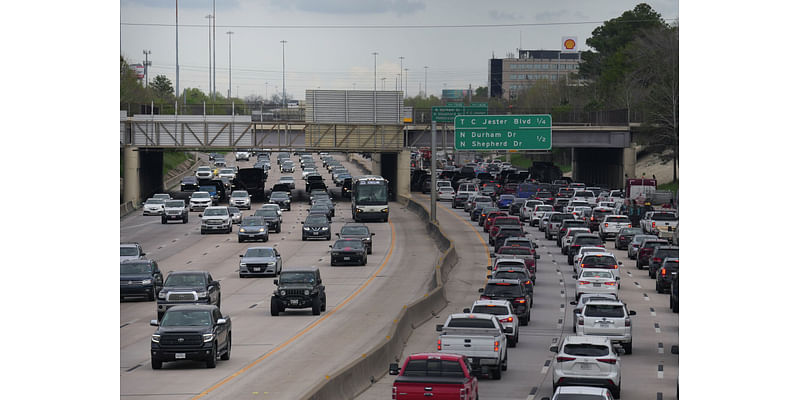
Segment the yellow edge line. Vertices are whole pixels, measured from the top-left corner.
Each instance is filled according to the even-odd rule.
[[[388,220],[391,230],[391,240],[389,252],[381,266],[375,272],[363,285],[332,310],[328,312],[304,329],[269,352],[259,358],[226,378],[210,388],[193,397],[193,400],[198,399],[210,393],[261,362],[296,340],[321,323],[340,309],[350,301],[369,285],[387,264],[393,252],[395,241],[395,229],[391,219]]]

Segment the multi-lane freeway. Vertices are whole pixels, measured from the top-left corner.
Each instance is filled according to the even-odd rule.
[[[271,234],[267,245],[278,247],[284,259],[284,270],[294,267],[319,266],[327,289],[329,307],[319,316],[312,316],[310,310],[292,310],[277,317],[269,316],[269,297],[274,288],[272,279],[238,278],[239,256],[249,247],[263,244],[237,243],[236,234],[200,234],[200,214],[192,212],[188,224],[161,224],[158,216],[129,215],[121,220],[120,240],[140,242],[150,258],[157,260],[162,271],[205,270],[222,283],[222,313],[232,318],[233,347],[231,360],[219,361],[216,368],[208,370],[203,362],[186,361],[166,363],[161,371],[150,369],[150,320],[157,317],[154,301],[125,301],[120,304],[120,396],[129,399],[191,399],[195,398],[294,399],[381,341],[400,308],[427,292],[432,269],[440,254],[428,237],[419,216],[392,202],[390,223],[369,223],[374,233],[374,249],[367,266],[329,267],[329,241],[301,241],[300,230],[309,205],[302,188],[301,171],[292,173],[299,187],[293,193],[293,211],[284,211],[282,232]],[[520,344],[509,351],[509,365],[501,380],[481,379],[479,387],[482,399],[535,399],[551,395],[553,353],[548,348],[572,332],[573,272],[558,247],[535,228],[524,228],[540,247],[531,324],[521,327]],[[634,337],[632,354],[622,356],[622,397],[632,399],[671,399],[676,397],[678,357],[669,353],[671,346],[678,343],[678,317],[668,309],[668,296],[655,293],[654,284],[645,271],[635,269],[622,250],[612,250],[623,263],[620,297],[637,315],[633,317]],[[475,301],[486,280],[486,267],[491,261],[486,234],[460,209],[452,209],[449,202],[439,202],[438,217],[442,231],[451,238],[460,259],[445,285],[448,307],[413,332],[404,354],[435,350],[436,336],[435,325]],[[362,399],[382,399],[390,397],[393,377],[386,375],[357,398]],[[349,201],[338,199],[331,229],[337,233],[344,222],[351,222]],[[270,188],[282,175],[274,165],[266,184]],[[362,173],[358,166],[337,156],[355,176]],[[430,200],[427,195],[414,194],[411,198],[429,208]],[[232,154],[226,155],[227,163],[249,168],[253,162],[234,162]],[[255,201],[247,216],[261,206]],[[328,187],[335,187],[323,169]]]

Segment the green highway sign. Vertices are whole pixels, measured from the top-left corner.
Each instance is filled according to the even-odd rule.
[[[453,106],[452,103],[445,106],[436,106],[432,107],[432,121],[443,123],[453,123],[454,119],[457,115],[484,115],[488,114],[488,104],[484,103],[486,105],[477,105],[465,106],[461,105]]]
[[[455,141],[455,150],[552,150],[552,115],[544,114],[542,115],[459,115],[454,119]]]
[[[470,105],[473,107],[483,107],[488,108],[488,103],[486,102],[472,102]]]

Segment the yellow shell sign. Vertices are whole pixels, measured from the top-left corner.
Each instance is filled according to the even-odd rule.
[[[575,48],[576,44],[574,40],[572,39],[567,39],[564,43],[564,47],[569,50],[573,50]]]

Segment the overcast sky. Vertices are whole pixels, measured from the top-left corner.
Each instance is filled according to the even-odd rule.
[[[228,31],[231,31],[232,89],[234,96],[274,94],[282,89],[282,39],[287,41],[285,46],[286,92],[294,98],[304,99],[306,89],[356,89],[369,90],[373,89],[374,59],[373,52],[377,52],[377,88],[389,90],[394,90],[400,69],[400,56],[404,57],[403,68],[408,68],[408,93],[415,96],[425,84],[425,65],[429,66],[427,77],[428,94],[440,95],[442,89],[462,89],[487,85],[488,61],[492,54],[501,59],[521,46],[525,49],[560,49],[561,36],[578,36],[579,50],[588,50],[585,40],[602,21],[620,16],[622,12],[633,9],[641,1],[591,0],[536,1],[532,0],[487,1],[483,0],[431,1],[409,0],[216,0],[216,89],[224,95],[228,88]],[[170,0],[120,0],[120,52],[132,63],[143,62],[143,49],[151,50],[149,77],[164,73],[175,84],[175,2]],[[211,13],[212,0],[178,0],[180,88],[195,87],[208,92],[209,35],[207,15]],[[678,18],[678,0],[656,0],[647,2],[666,19]],[[363,28],[369,26],[553,24],[557,25],[487,27]],[[158,27],[126,24],[164,24]],[[350,28],[333,28],[329,26],[357,26]]]

